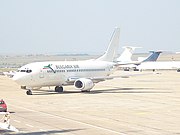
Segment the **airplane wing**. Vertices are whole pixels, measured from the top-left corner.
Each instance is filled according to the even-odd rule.
[[[97,81],[98,82],[102,81],[109,80],[117,78],[127,78],[135,76],[139,76],[150,75],[154,73],[141,73],[139,74],[129,74],[125,75],[113,76],[102,77],[88,78],[94,81],[92,82],[96,82]]]
[[[128,74],[116,76],[109,76],[103,77],[105,76],[101,77],[94,77],[86,78],[91,80],[95,83],[97,83],[102,81],[109,80],[117,78],[128,78],[134,76],[138,76],[149,75],[153,73],[141,73],[137,74]],[[71,77],[73,78],[68,78],[68,80],[66,82],[69,84],[71,84],[75,82],[76,80],[82,78],[80,77]]]
[[[131,62],[118,62],[113,66],[120,66],[125,65],[129,65],[133,64],[138,65],[142,63],[142,62],[137,61],[133,61]]]

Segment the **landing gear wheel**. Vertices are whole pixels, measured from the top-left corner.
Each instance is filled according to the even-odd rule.
[[[32,95],[32,91],[30,90],[29,90],[25,93],[28,95]]]
[[[55,88],[55,92],[62,93],[63,91],[63,87],[61,86],[56,86]]]
[[[139,69],[135,68],[134,71],[139,71]]]

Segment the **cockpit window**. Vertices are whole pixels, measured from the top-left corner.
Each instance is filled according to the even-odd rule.
[[[33,71],[31,70],[26,70],[27,73],[31,73]]]
[[[33,71],[31,70],[19,70],[16,72],[22,72],[31,73]]]

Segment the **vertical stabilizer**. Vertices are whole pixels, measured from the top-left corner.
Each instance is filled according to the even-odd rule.
[[[133,53],[136,48],[141,48],[139,47],[125,46],[121,48],[124,48],[124,50],[122,54],[121,53],[120,57],[118,57],[116,61],[119,62],[132,62],[132,59],[131,58]]]
[[[153,54],[151,54],[144,60],[142,62],[155,61],[157,60],[161,52],[162,54],[162,51],[161,51],[149,51]]]
[[[100,57],[95,60],[98,60],[103,61],[107,61],[111,62],[114,61],[115,58],[117,54],[119,46],[120,31],[120,28],[115,28],[114,32],[110,41],[108,48],[104,54]]]

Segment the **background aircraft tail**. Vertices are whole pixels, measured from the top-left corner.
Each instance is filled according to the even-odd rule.
[[[136,48],[141,48],[139,47],[125,46],[121,48],[124,48],[124,50],[122,54],[121,53],[120,57],[118,57],[116,61],[119,62],[132,62],[132,59],[131,58],[133,53]]]
[[[120,28],[115,28],[114,32],[110,41],[108,48],[104,54],[100,57],[95,60],[106,61],[112,62],[113,60],[114,62],[114,60],[117,55],[118,50],[119,46],[120,31]]]
[[[161,52],[162,54],[162,51],[161,51],[149,51],[153,54],[150,54],[147,58],[142,61],[143,62],[152,61],[156,61],[158,58]]]

